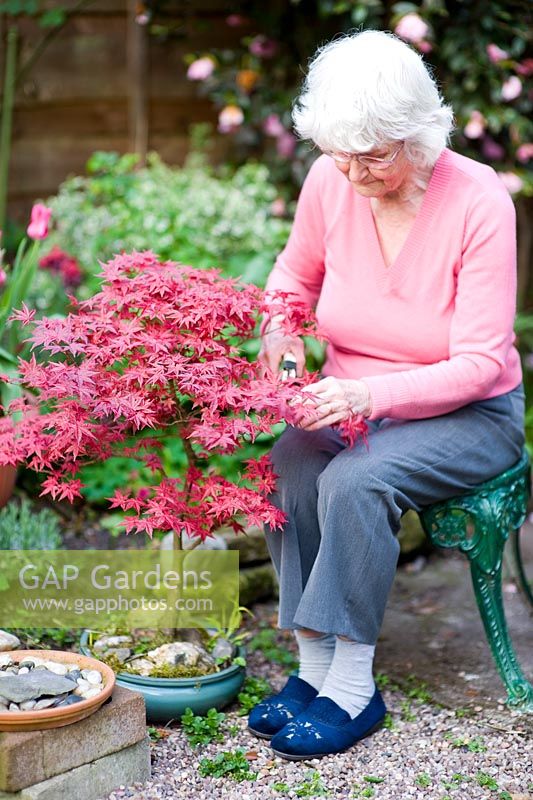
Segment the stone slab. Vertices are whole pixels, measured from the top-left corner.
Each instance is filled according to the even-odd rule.
[[[126,786],[147,781],[151,778],[150,745],[149,738],[145,736],[143,740],[129,747],[68,771],[44,781],[25,788],[17,792],[0,792],[0,800],[74,800],[103,800],[114,790],[121,786]]]
[[[89,717],[78,722],[59,728],[37,731],[0,733],[0,791],[12,793],[128,747],[144,739],[146,735],[146,716],[144,699],[141,694],[116,685],[109,702]]]

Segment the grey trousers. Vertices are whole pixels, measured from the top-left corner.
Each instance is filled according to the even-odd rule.
[[[349,449],[330,426],[314,432],[288,427],[273,447],[271,456],[278,479],[276,492],[268,498],[289,516],[283,530],[265,529],[266,543],[279,580],[279,628],[304,628],[341,635],[366,644],[376,643],[395,573],[399,552],[398,532],[402,513],[460,494],[507,469],[519,459],[524,441],[524,392],[522,384],[509,393],[468,405],[442,416],[408,421],[385,418],[369,422],[368,450],[361,441]]]

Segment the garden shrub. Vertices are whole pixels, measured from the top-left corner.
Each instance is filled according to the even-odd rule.
[[[57,515],[49,509],[45,508],[38,511],[34,510],[30,501],[23,496],[19,503],[11,502],[0,510],[0,549],[7,550],[51,550],[60,548],[62,543]]]

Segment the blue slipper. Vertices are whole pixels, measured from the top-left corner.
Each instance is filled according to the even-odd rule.
[[[279,731],[291,720],[300,715],[315,698],[317,694],[317,690],[304,680],[292,674],[283,689],[278,693],[268,697],[254,707],[249,714],[248,729],[253,733],[261,738],[269,739]]]
[[[334,701],[327,697],[318,697],[294,721],[287,723],[272,739],[271,744],[274,754],[289,760],[305,760],[342,752],[381,726],[386,713],[386,708],[378,688],[366,707],[354,719]]]

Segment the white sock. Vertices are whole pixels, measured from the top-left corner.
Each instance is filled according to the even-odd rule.
[[[335,635],[326,633],[321,635],[312,637],[303,635],[297,628],[294,632],[299,648],[299,669],[298,676],[319,691],[331,665],[335,649]]]
[[[375,691],[375,686],[372,671],[375,646],[361,643],[336,637],[335,651],[331,665],[318,696],[327,696],[349,713],[352,719],[356,716],[367,706]]]

